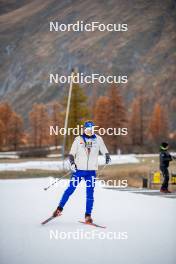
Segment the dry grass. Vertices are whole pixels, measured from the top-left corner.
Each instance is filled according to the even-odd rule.
[[[138,167],[133,165],[134,166],[127,165],[121,166],[113,166],[105,170],[102,174],[101,178],[102,178],[105,180],[110,180],[108,179],[115,180],[127,180],[128,184],[128,186],[142,187],[142,184],[143,178],[148,178],[149,173],[150,171],[148,167],[143,165]]]
[[[101,176],[104,180],[110,180],[108,179],[115,180],[127,180],[128,184],[128,186],[135,187],[142,187],[143,185],[143,178],[144,178],[148,179],[151,174],[155,171],[159,171],[159,164],[158,159],[157,157],[153,158],[149,157],[150,158],[145,158],[145,160],[140,158],[140,163],[136,164],[132,164],[114,165],[107,167],[103,172]],[[175,172],[176,174],[176,163],[172,162],[170,168],[170,172]],[[158,186],[154,186],[155,188],[159,188],[160,186],[159,184]]]
[[[99,178],[106,180],[104,181],[111,180],[127,180],[128,184],[128,186],[135,187],[142,187],[143,183],[143,178],[148,178],[149,174],[153,171],[155,171],[159,170],[159,166],[158,159],[157,157],[153,158],[149,157],[144,159],[140,158],[140,163],[134,164],[111,165],[106,167]],[[0,174],[0,179],[13,179],[28,178],[51,177],[56,177],[56,178],[61,176],[65,173],[61,171],[34,170],[29,169],[31,170],[21,171],[1,171]],[[12,162],[31,161],[31,159],[25,159],[21,160],[1,160],[0,162]],[[172,162],[169,170],[176,173],[176,162]],[[41,158],[43,159],[34,159],[37,160],[58,160],[56,159],[47,159]],[[157,185],[159,186],[155,186],[153,187],[158,188],[161,186]],[[102,167],[101,166],[99,171],[100,171]]]
[[[60,177],[66,172],[60,171],[49,171],[45,170],[29,169],[31,170],[21,171],[1,171],[0,174],[0,179],[17,179],[34,178],[51,177],[56,177],[54,178]]]

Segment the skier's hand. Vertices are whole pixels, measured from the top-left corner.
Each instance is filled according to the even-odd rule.
[[[74,163],[72,163],[71,166],[71,170],[72,172],[76,172],[77,168],[76,164]]]
[[[107,153],[105,154],[106,160],[106,164],[108,164],[112,161],[111,160],[109,153]]]

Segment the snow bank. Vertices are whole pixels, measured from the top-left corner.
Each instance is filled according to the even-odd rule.
[[[0,163],[0,171],[24,171],[28,169],[32,169],[51,170],[62,170],[63,168],[63,162],[58,160],[59,161],[29,161],[14,163]],[[111,164],[120,164],[133,163],[137,163],[140,161],[134,156],[136,155],[113,155],[111,156],[112,162]],[[105,163],[105,159],[103,156],[99,156],[99,165],[104,165]],[[68,169],[69,169],[69,165],[67,160],[65,163],[65,168]]]
[[[19,156],[18,155],[14,155],[12,154],[13,155],[6,154],[8,155],[4,154],[0,154],[0,159],[19,159]]]
[[[116,164],[122,164],[135,163],[139,163],[139,161],[134,154],[129,154],[127,155],[111,155],[111,165]],[[99,165],[104,165],[105,161],[104,156],[99,156],[98,162],[99,160]]]
[[[0,164],[0,171],[24,171],[30,169],[48,170],[62,170],[63,168],[63,163],[60,161],[25,161],[27,162],[9,163],[4,163]],[[67,164],[69,163],[66,163],[67,167],[68,166]]]
[[[136,154],[134,155],[138,158],[144,158],[147,157],[145,158],[152,157],[150,158],[155,157],[159,157],[159,153],[150,153],[152,154],[148,153],[150,154]],[[171,155],[176,156],[176,152],[171,152],[170,151]]]

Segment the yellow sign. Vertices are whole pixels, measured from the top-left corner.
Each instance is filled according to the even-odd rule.
[[[153,178],[153,183],[159,184],[160,182],[161,184],[161,173],[158,171],[154,173]]]
[[[171,182],[172,184],[176,184],[176,175],[175,174],[171,176]]]

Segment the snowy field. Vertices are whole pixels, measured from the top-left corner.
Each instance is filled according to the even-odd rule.
[[[33,169],[50,170],[62,170],[63,168],[63,162],[58,160],[59,161],[28,161],[16,163],[0,163],[0,171],[25,171],[29,169]],[[140,161],[135,157],[136,156],[132,154],[130,155],[111,155],[111,164],[124,164],[133,163],[137,163]],[[105,164],[105,159],[103,156],[99,156],[98,162],[100,166]],[[69,164],[67,160],[65,163],[66,170],[67,169],[69,169]]]
[[[175,213],[176,207],[174,199],[167,199],[159,197],[148,196],[127,192],[118,191],[101,188],[97,181],[95,193],[95,205],[93,215],[94,220],[99,224],[106,225],[107,229],[99,229],[89,226],[82,225],[77,221],[83,219],[85,204],[85,195],[84,182],[81,183],[66,206],[62,216],[53,220],[45,226],[40,225],[41,221],[48,217],[55,208],[68,181],[66,180],[61,181],[56,188],[51,189],[46,192],[42,189],[49,184],[49,178],[39,179],[11,180],[0,180],[0,209],[1,213],[0,224],[0,264],[46,264],[50,263],[71,264],[75,263],[94,264],[150,264],[172,264],[176,263],[176,239],[175,235],[176,217]],[[67,240],[63,235],[60,239],[56,234],[75,234],[75,232],[82,235],[89,234],[89,238],[77,239],[74,236]],[[116,235],[116,239],[109,239],[108,236],[112,232]],[[55,237],[50,237],[51,234],[55,234]],[[93,239],[95,232],[97,236]]]

